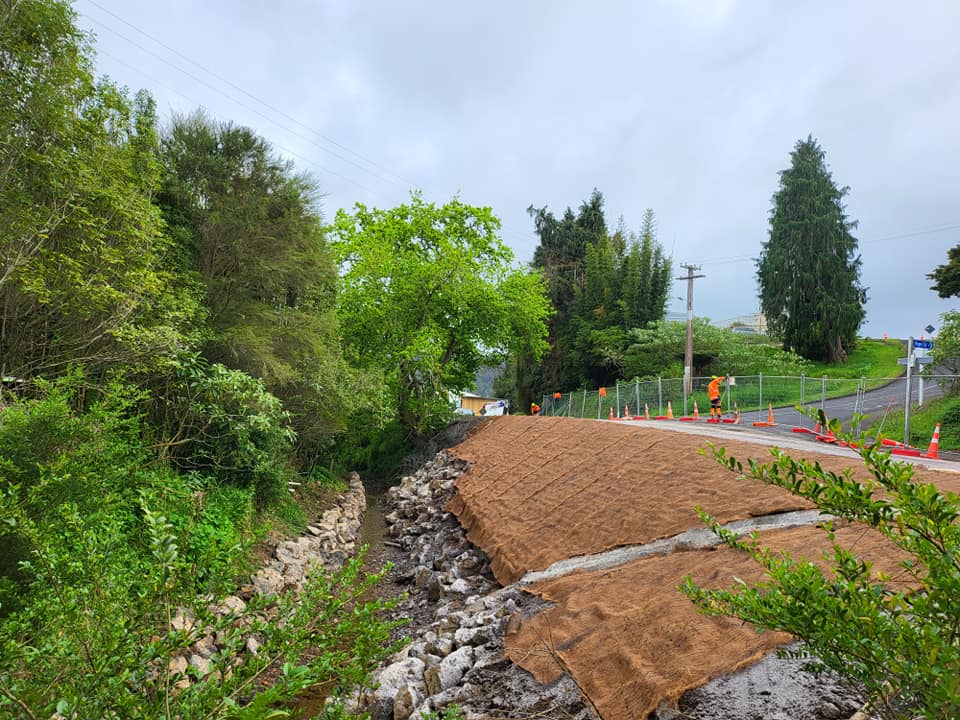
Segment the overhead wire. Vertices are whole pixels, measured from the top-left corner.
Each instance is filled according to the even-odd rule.
[[[905,231],[878,237],[859,239],[858,244],[869,243],[908,238],[960,229],[960,223],[956,224],[950,224],[919,230]],[[750,255],[743,255],[723,257],[710,260],[703,260],[697,262],[702,265],[720,265],[741,262],[748,260],[758,261],[758,257],[755,253]]]
[[[382,171],[381,173],[366,167],[353,160],[325,147],[311,138],[295,131],[226,92],[160,54],[150,49],[88,13],[81,13],[89,20],[194,81],[224,97],[235,104],[255,114],[276,127],[315,146],[320,150],[369,174],[382,181],[409,189],[423,186],[392,171],[373,160],[309,126],[174,48],[94,0],[84,0],[89,4],[134,30],[166,50],[281,117]],[[281,151],[320,169],[325,174],[336,176],[370,193],[376,191],[350,177],[306,159],[301,155],[271,141],[272,145]],[[98,52],[122,64],[192,103],[202,106],[203,104],[151,76],[141,69],[99,48]],[[501,226],[501,234],[519,245],[527,245],[537,239]]]
[[[374,193],[373,189],[349,177],[309,159],[290,149],[271,141],[271,145],[278,150],[301,161],[325,174],[335,176],[367,192]],[[190,97],[149,74],[141,68],[135,66],[123,59],[107,51],[100,49],[97,54],[104,55],[136,72],[157,85],[177,95],[191,103],[198,104],[196,99]]]
[[[255,114],[275,126],[313,145],[319,149],[381,180],[395,184],[403,184],[398,181],[386,177],[322,145],[311,138],[284,125],[257,109],[232,96],[200,77],[176,64],[95,18],[88,15],[86,17],[130,44],[136,48],[156,58],[187,77],[222,96],[239,106]]]

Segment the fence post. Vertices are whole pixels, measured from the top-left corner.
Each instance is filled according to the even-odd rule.
[[[618,418],[620,417],[621,409],[619,387],[620,383],[619,380],[616,383],[616,411],[613,415]]]
[[[601,415],[602,405],[602,395],[601,397],[600,392],[599,388],[597,392],[598,396],[597,421],[598,420],[599,420]]]
[[[639,414],[640,401],[639,394],[639,376],[635,380],[635,406],[636,414],[640,415]]]
[[[800,417],[800,427],[804,426],[805,418],[804,408],[805,386],[805,376],[801,373],[800,380],[800,406],[801,410]]]
[[[579,416],[582,420],[585,416],[585,404],[587,392],[585,388],[584,388],[582,392],[583,392],[582,406],[580,416]]]
[[[859,386],[859,406],[855,414],[858,413],[862,415],[864,413],[864,409],[866,386],[866,377],[862,375]],[[862,420],[858,417],[856,425],[855,434],[859,437],[861,430],[861,424]]]
[[[658,414],[661,415],[663,414],[662,385],[662,378],[658,375]]]
[[[692,391],[692,371],[689,377],[689,381],[686,373],[683,384],[683,415],[686,416],[688,415],[688,385],[690,385]]]
[[[827,375],[822,376],[821,391],[820,410],[823,411],[824,409],[825,398],[826,394]]]
[[[761,417],[762,409],[762,400],[763,378],[762,371],[759,375],[759,393],[758,416],[758,421],[762,419]]]

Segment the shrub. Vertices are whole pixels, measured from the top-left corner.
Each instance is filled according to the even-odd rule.
[[[159,437],[155,447],[182,472],[194,472],[213,479],[218,484],[253,489],[256,504],[262,508],[286,496],[286,481],[292,475],[288,466],[295,435],[280,401],[266,390],[262,382],[238,370],[232,370],[220,364],[209,364],[198,354],[185,352],[168,362],[166,378],[157,383],[154,395],[147,404],[150,420]]]

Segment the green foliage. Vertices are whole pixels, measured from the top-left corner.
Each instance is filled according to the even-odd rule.
[[[285,496],[290,470],[288,466],[295,433],[289,425],[289,416],[278,399],[267,391],[261,381],[237,370],[232,370],[220,364],[209,364],[196,353],[183,352],[168,360],[147,405],[151,422],[159,437],[155,447],[182,472],[195,473],[212,479],[215,483],[253,489],[257,504],[262,507]]]
[[[951,394],[944,397],[932,399],[927,396],[922,407],[915,406],[911,409],[910,430],[910,438],[906,441],[914,447],[926,448],[930,441],[937,423],[941,423],[941,429],[939,446],[941,450],[960,450],[960,396]],[[867,430],[868,435],[877,436],[882,432],[885,436],[901,440],[904,427],[904,411],[900,408],[886,414],[871,425]],[[924,380],[927,387],[931,384],[931,380]],[[918,395],[914,390],[914,401]]]
[[[769,239],[763,246],[757,266],[761,305],[771,333],[782,340],[784,349],[793,350],[807,359],[841,362],[855,343],[856,335],[865,315],[866,290],[859,285],[861,260],[857,252],[857,241],[851,233],[858,223],[847,219],[843,199],[850,188],[837,188],[825,163],[825,153],[811,136],[805,141],[797,141],[791,156],[791,167],[780,172],[780,186],[773,198]]]
[[[809,374],[809,365],[803,358],[770,345],[761,339],[749,337],[710,325],[705,318],[694,318],[693,332],[694,342],[693,375],[755,375],[761,373],[765,375],[794,375]],[[624,362],[624,372],[629,377],[641,377],[682,375],[682,360],[685,352],[686,324],[681,322],[657,322],[644,329],[635,329],[630,332]],[[679,367],[681,372],[670,371]]]
[[[343,274],[338,310],[350,360],[363,368],[373,368],[382,373],[399,421],[417,437],[445,423],[451,411],[447,391],[470,387],[479,367],[499,363],[509,351],[539,357],[545,347],[545,323],[549,310],[540,276],[511,268],[512,254],[498,237],[499,223],[488,208],[471,207],[456,199],[439,208],[414,193],[409,204],[386,210],[369,209],[358,203],[353,214],[339,211],[333,226],[333,246]]]
[[[616,231],[609,234],[604,216],[602,195],[596,190],[581,206],[576,214],[569,208],[559,220],[545,208],[529,208],[540,241],[532,261],[544,274],[556,312],[550,323],[550,351],[539,366],[533,368],[528,358],[516,358],[506,373],[517,389],[510,394],[516,406],[527,407],[531,399],[544,393],[583,385],[604,386],[629,374],[626,369],[627,333],[663,318],[670,285],[671,264],[656,239],[656,221],[652,210],[646,210],[640,235],[629,232],[621,221]]]
[[[941,315],[940,326],[932,353],[936,365],[944,367],[949,374],[960,374],[960,312],[952,310]],[[955,392],[959,388],[955,387],[951,389]]]
[[[185,539],[181,553],[184,561],[192,564],[190,588],[206,592],[236,571],[242,558],[252,514],[251,491],[204,491],[200,479],[180,476],[155,461],[141,437],[141,426],[133,411],[139,395],[120,385],[110,388],[85,410],[77,410],[81,380],[74,377],[43,388],[41,399],[17,401],[0,414],[0,490],[6,494],[9,510],[25,517],[36,533],[59,534],[65,512],[104,525],[113,533],[130,533],[138,518],[144,498],[168,517]],[[0,597],[0,606],[6,611],[22,604],[27,586],[35,580],[29,567],[22,564],[37,550],[23,522],[11,522],[12,514],[0,528],[0,540],[9,550],[0,555],[0,575],[5,578],[6,597]],[[145,551],[139,534],[133,533],[122,542],[132,554]]]
[[[355,416],[352,426],[356,429],[339,437],[337,441],[336,455],[344,470],[350,469],[355,470],[365,477],[384,479],[392,477],[402,461],[414,448],[408,431],[396,420],[389,421],[379,428],[363,422],[361,417]]]
[[[886,379],[901,376],[905,371],[905,367],[898,364],[898,359],[904,357],[904,347],[900,341],[893,339],[868,339],[860,338],[842,364],[833,364],[816,360],[809,364],[807,374],[818,377],[824,376],[835,378],[863,377],[868,379]]]
[[[960,295],[960,244],[948,250],[948,260],[946,264],[937,266],[927,277],[934,281],[934,285],[929,289],[937,291],[940,298],[947,298]]]
[[[456,705],[450,705],[443,711],[432,711],[421,713],[421,720],[465,720],[465,716],[462,710]]]
[[[74,25],[74,13],[67,2],[28,0],[0,5],[0,47],[5,49],[0,84],[0,291],[5,320],[0,326],[0,351],[4,373],[23,377],[64,372],[69,364],[99,371],[116,362],[150,365],[155,357],[182,340],[178,320],[195,315],[196,306],[173,290],[173,276],[159,263],[163,240],[161,219],[150,197],[159,175],[153,153],[156,141],[153,101],[143,93],[133,102],[109,82],[94,82],[88,40]]]
[[[396,649],[390,639],[392,624],[382,620],[382,612],[394,603],[367,599],[378,576],[365,576],[359,572],[363,557],[350,561],[336,574],[314,573],[298,597],[286,593],[269,612],[266,600],[255,598],[239,615],[214,616],[206,604],[180,592],[189,586],[190,566],[182,561],[178,538],[171,523],[145,505],[137,531],[146,535],[151,554],[137,556],[126,550],[117,525],[82,516],[71,508],[62,508],[63,537],[34,531],[27,516],[17,513],[6,494],[3,513],[24,524],[36,549],[30,562],[36,576],[30,605],[0,622],[0,718],[65,716],[86,717],[277,718],[292,716],[283,707],[307,688],[323,683],[345,688],[364,684],[374,666]],[[207,633],[217,635],[224,647],[210,658],[212,673],[202,678],[191,669],[182,675],[169,666],[169,659]],[[191,610],[198,618],[194,629],[171,631],[170,621],[179,607]],[[242,653],[248,636],[256,635],[261,645],[256,655]],[[264,687],[263,682],[271,668],[280,668],[274,682]],[[175,687],[185,677],[192,679],[188,688]],[[232,660],[238,654],[245,660],[238,666]]]
[[[314,184],[307,176],[295,174],[291,165],[275,156],[268,143],[247,128],[212,121],[199,112],[187,117],[176,117],[162,139],[162,154],[167,170],[159,200],[175,241],[171,254],[184,278],[195,283],[210,320],[204,351],[207,359],[261,378],[268,390],[283,401],[298,436],[298,453],[308,462],[317,456],[341,428],[348,407],[364,396],[356,391],[367,380],[350,371],[341,358],[339,333],[335,315],[336,271],[324,237]]]
[[[719,463],[734,473],[786,489],[817,504],[821,511],[842,520],[855,521],[874,528],[909,556],[896,584],[888,577],[875,578],[870,564],[836,541],[832,521],[822,523],[833,549],[824,556],[830,567],[829,573],[804,559],[769,551],[756,538],[742,539],[701,511],[702,517],[726,544],[750,555],[764,568],[768,579],[755,586],[729,590],[700,588],[687,579],[682,589],[705,613],[735,616],[764,629],[784,630],[803,640],[807,649],[824,665],[862,685],[868,693],[874,713],[889,719],[925,718],[946,720],[960,716],[960,681],[956,672],[960,659],[957,629],[960,625],[960,605],[955,601],[960,589],[960,497],[914,479],[911,465],[898,462],[879,450],[868,446],[860,454],[874,481],[860,482],[848,470],[841,475],[824,470],[818,463],[794,459],[778,449],[772,450],[774,461],[764,464],[751,460],[746,467],[719,447],[712,452]],[[916,587],[904,590],[904,579]]]

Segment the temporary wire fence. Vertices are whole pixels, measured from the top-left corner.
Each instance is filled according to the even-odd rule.
[[[743,422],[766,421],[772,407],[778,424],[812,427],[815,423],[806,413],[811,409],[823,409],[827,400],[832,400],[828,415],[849,421],[859,415],[885,415],[893,406],[902,407],[906,397],[906,378],[841,378],[759,375],[728,377],[722,388],[721,402],[723,411],[728,414],[740,412]],[[690,393],[685,392],[683,378],[661,378],[618,382],[613,387],[545,395],[541,407],[544,415],[600,419],[632,417],[691,417],[696,411],[703,417],[708,416],[710,405],[707,390],[711,377],[694,377],[691,382]],[[942,395],[945,387],[956,386],[960,380],[957,376],[933,375],[914,375],[911,382],[911,405]],[[860,432],[859,421],[853,430]]]

